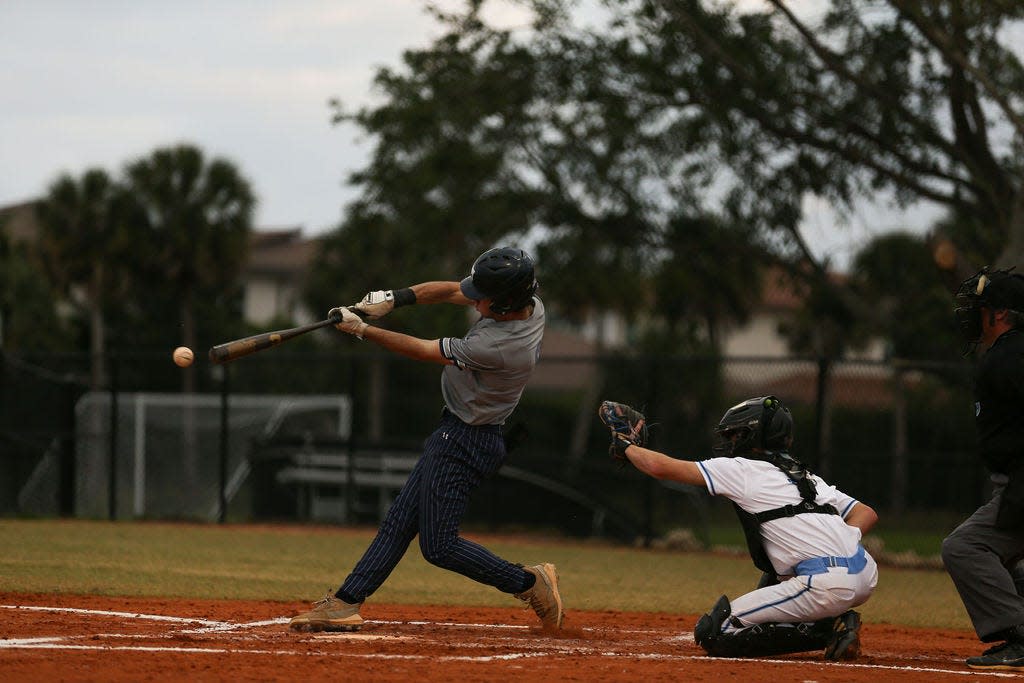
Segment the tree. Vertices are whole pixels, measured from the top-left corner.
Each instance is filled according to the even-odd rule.
[[[545,294],[571,316],[609,310],[666,324],[675,313],[656,304],[655,281],[686,280],[672,270],[692,268],[694,255],[715,248],[701,225],[743,226],[747,262],[772,260],[809,285],[816,311],[834,331],[813,341],[825,352],[840,354],[852,321],[876,317],[874,306],[832,273],[834,263],[814,255],[800,230],[806,199],[820,197],[843,211],[881,195],[903,206],[926,200],[947,207],[962,230],[952,234],[967,263],[1015,262],[1024,252],[1024,201],[1019,150],[1024,146],[1023,71],[1005,31],[1024,17],[1024,6],[1007,1],[829,0],[813,21],[795,13],[792,2],[772,0],[764,11],[742,11],[730,4],[691,0],[608,0],[609,23],[593,28],[573,23],[571,0],[534,0],[537,20],[529,31],[496,30],[481,22],[479,0],[467,0],[463,14],[437,16],[448,32],[428,49],[404,54],[404,73],[383,69],[377,78],[387,103],[341,119],[356,123],[379,140],[373,163],[351,179],[366,189],[348,225],[382,226],[416,263],[430,260],[420,246],[459,243],[456,234],[471,234],[478,215],[534,231]],[[719,324],[742,310],[726,287],[712,317]],[[482,206],[479,193],[451,191],[486,187],[515,202]]]
[[[48,351],[65,350],[71,347],[66,326],[56,315],[56,297],[36,258],[24,244],[12,242],[2,230],[3,226],[0,221],[0,349],[8,351]]]
[[[399,271],[409,280],[426,272],[448,276],[493,243],[532,235],[543,294],[565,317],[581,320],[592,314],[615,310],[628,318],[661,316],[651,279],[654,272],[667,279],[673,263],[688,269],[695,248],[678,249],[678,226],[738,224],[708,215],[697,198],[712,179],[701,162],[702,150],[680,159],[666,152],[686,150],[658,120],[662,115],[617,83],[623,67],[605,54],[606,44],[590,37],[573,35],[568,14],[558,3],[540,4],[537,22],[526,38],[486,26],[479,15],[482,3],[469,0],[462,15],[434,13],[448,31],[427,49],[404,53],[402,71],[381,69],[375,81],[385,103],[353,114],[338,113],[336,120],[354,123],[378,141],[370,164],[350,179],[364,190],[340,227],[326,239],[309,294],[315,308],[337,303],[337,293],[358,274],[353,290],[366,287],[367,273],[389,278]],[[734,293],[715,288],[702,294],[703,313]],[[713,237],[714,231],[695,232],[692,242]],[[748,271],[756,259],[748,257],[742,267]],[[718,265],[720,271],[738,261],[726,260]],[[746,288],[748,304],[757,288]],[[721,302],[723,311],[738,303]],[[685,169],[679,177],[667,171]]]
[[[338,304],[340,292],[360,297],[367,287],[395,287],[425,279],[447,279],[466,273],[477,255],[500,241],[517,239],[530,229],[536,202],[530,190],[510,172],[504,161],[530,100],[533,62],[529,54],[504,35],[485,31],[472,14],[428,49],[403,53],[404,72],[381,68],[374,82],[385,103],[348,113],[335,101],[335,121],[355,124],[378,141],[367,168],[352,175],[350,182],[363,188],[361,197],[349,207],[345,221],[324,240],[322,252],[312,275],[309,298],[315,308]]]
[[[811,194],[848,208],[863,197],[889,193],[900,203],[932,201],[959,215],[974,217],[975,235],[961,235],[960,246],[977,262],[1017,263],[1024,259],[1024,186],[1019,152],[1024,140],[1024,72],[1005,31],[1024,16],[1024,5],[1012,1],[894,0],[871,2],[832,0],[818,22],[799,17],[790,1],[770,0],[768,11],[744,13],[698,0],[610,2],[618,21],[616,34],[602,36],[638,98],[659,102],[664,115],[687,121],[689,131],[697,127],[735,179],[728,193],[746,217],[766,230],[784,231],[800,259],[818,265],[800,235],[801,202]]]
[[[150,156],[129,163],[126,168],[126,180],[139,228],[146,233],[148,257],[140,263],[140,280],[160,285],[153,289],[153,294],[177,302],[182,344],[194,348],[198,339],[196,309],[200,298],[214,300],[237,286],[237,279],[246,257],[255,202],[249,183],[232,163],[223,159],[207,161],[201,150],[192,145],[156,149]],[[186,392],[194,389],[194,369],[184,372]]]
[[[46,198],[36,207],[41,226],[40,246],[50,279],[68,300],[85,311],[88,320],[92,388],[97,389],[106,384],[106,324],[103,311],[123,285],[128,245],[126,227],[123,218],[125,201],[122,189],[101,169],[90,169],[77,179],[68,174],[61,175],[50,185]]]
[[[952,300],[938,273],[933,257],[933,251],[927,239],[907,233],[897,232],[874,239],[854,257],[851,274],[851,286],[866,300],[874,302],[878,314],[873,321],[866,321],[870,335],[888,340],[890,354],[895,358],[940,361],[953,361],[961,344],[955,322],[951,314]]]

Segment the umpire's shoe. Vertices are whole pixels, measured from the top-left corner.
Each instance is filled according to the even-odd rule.
[[[527,603],[541,619],[544,629],[561,629],[564,615],[561,599],[558,588],[558,578],[555,566],[549,563],[544,563],[530,567],[524,567],[525,571],[536,576],[534,586],[522,593],[515,594],[515,597]]]
[[[362,603],[350,604],[341,600],[329,592],[324,598],[314,604],[311,610],[295,616],[289,621],[289,628],[296,631],[358,631],[361,627],[364,621],[358,612]]]
[[[831,636],[824,653],[825,658],[829,660],[849,660],[854,659],[859,655],[860,649],[859,633],[861,625],[861,619],[858,612],[850,610],[836,618]]]
[[[986,650],[982,655],[966,659],[966,664],[973,669],[1024,671],[1024,643],[1017,641],[1007,641]]]

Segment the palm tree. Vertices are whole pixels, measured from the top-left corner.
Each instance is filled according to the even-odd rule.
[[[89,320],[92,388],[97,390],[106,383],[106,327],[103,308],[123,280],[121,269],[126,260],[122,258],[127,242],[121,209],[123,196],[121,188],[101,169],[88,170],[77,180],[66,173],[52,183],[45,199],[36,207],[41,226],[41,250],[50,278],[74,306],[84,309]]]
[[[133,199],[152,241],[152,257],[148,264],[151,270],[167,288],[164,292],[178,301],[182,335],[181,344],[196,347],[197,335],[195,305],[199,295],[217,296],[235,284],[240,270],[245,261],[255,202],[249,183],[231,163],[222,159],[206,160],[202,152],[194,146],[180,145],[156,150],[149,156],[130,163],[126,169],[127,183]],[[195,386],[194,371],[184,372],[184,390],[191,393]]]

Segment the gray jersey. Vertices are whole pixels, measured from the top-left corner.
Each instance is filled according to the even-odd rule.
[[[464,422],[474,425],[503,424],[516,407],[539,357],[545,322],[544,306],[539,298],[534,297],[534,308],[530,317],[524,320],[497,321],[489,318],[482,318],[475,323],[463,338],[446,337],[440,340],[440,349],[443,356],[455,363],[444,367],[441,381],[442,395],[448,410]]]

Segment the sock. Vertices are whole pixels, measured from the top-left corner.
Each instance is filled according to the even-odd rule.
[[[362,601],[356,599],[352,596],[343,590],[344,589],[339,588],[335,595],[339,599],[348,604],[353,605],[361,603]]]
[[[524,582],[522,588],[517,592],[521,593],[525,592],[529,590],[535,585],[537,578],[533,573],[524,570],[525,576]]]

